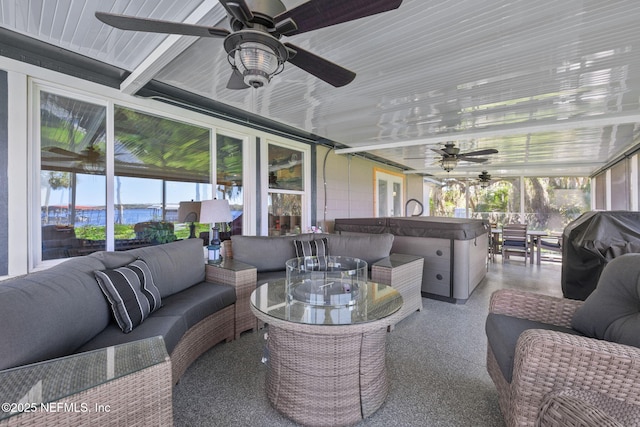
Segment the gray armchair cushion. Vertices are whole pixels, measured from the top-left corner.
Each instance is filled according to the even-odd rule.
[[[572,319],[572,327],[587,336],[617,343],[640,347],[640,254],[632,253],[615,258],[606,265],[602,272],[596,288],[577,311]]]
[[[501,314],[490,313],[487,317],[485,326],[488,343],[495,357],[503,376],[507,382],[511,383],[515,351],[518,339],[522,332],[529,329],[540,329],[557,331],[577,335],[581,335],[580,333],[572,329],[530,320]]]

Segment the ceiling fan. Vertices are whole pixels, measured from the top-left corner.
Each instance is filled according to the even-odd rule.
[[[461,153],[459,148],[455,147],[455,142],[449,141],[445,143],[444,148],[438,149],[431,148],[431,150],[443,156],[439,161],[443,169],[447,172],[449,172],[455,168],[459,160],[477,163],[482,163],[487,161],[490,159],[484,158],[477,158],[476,156],[495,154],[499,151],[495,149],[487,149],[474,151],[465,153]]]
[[[225,8],[229,16],[231,31],[224,28],[212,27],[100,12],[96,12],[95,16],[101,21],[118,29],[160,33],[187,35],[203,37],[224,38],[224,47],[233,72],[226,88],[233,89],[258,88],[268,84],[273,76],[282,72],[286,61],[336,87],[341,87],[353,81],[355,73],[312,53],[290,43],[280,41],[282,36],[291,36],[325,27],[358,19],[398,8],[403,0],[310,0],[288,11],[280,0],[219,0],[220,4]]]
[[[482,173],[478,175],[478,181],[482,189],[483,188],[487,188],[489,185],[491,181],[491,176],[486,170],[481,172]]]
[[[94,172],[104,167],[104,153],[101,152],[100,149],[91,144],[85,148],[78,152],[73,151],[58,147],[46,147],[42,150],[52,154],[52,156],[44,157],[44,155],[42,161],[47,161],[52,163],[67,162],[74,162],[74,168],[80,168],[88,172]]]

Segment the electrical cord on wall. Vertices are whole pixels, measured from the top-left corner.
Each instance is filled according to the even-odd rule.
[[[327,232],[326,226],[327,206],[327,188],[326,171],[326,167],[328,156],[334,148],[330,148],[327,152],[324,157],[323,164],[323,182],[324,192],[323,215],[323,221],[324,231]]]

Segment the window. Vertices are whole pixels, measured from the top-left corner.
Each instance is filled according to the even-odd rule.
[[[380,170],[374,168],[374,179],[375,185],[374,194],[374,198],[376,217],[400,216],[404,215],[403,209],[404,191],[404,176],[400,174],[396,174],[391,172]]]
[[[83,244],[86,239],[97,241],[95,250],[105,249],[106,199],[105,157],[106,139],[106,107],[52,93],[41,91],[39,95],[40,179],[40,198],[41,260],[47,260],[82,255],[89,249]]]
[[[268,147],[267,159],[268,163],[268,193],[267,198],[268,220],[268,236],[295,234],[303,232],[302,212],[304,204],[304,198],[306,182],[305,177],[305,152],[291,148],[270,143]]]
[[[629,210],[630,193],[629,195],[630,187],[629,174],[627,166],[628,162],[626,158],[611,167],[611,210]]]
[[[221,134],[218,134],[216,144],[216,199],[228,199],[233,219],[230,225],[230,229],[221,231],[221,239],[226,240],[232,235],[239,235],[243,234],[244,191],[243,182],[243,139]]]
[[[40,184],[40,200],[41,260],[48,260],[84,255],[99,250],[111,249],[122,250],[145,245],[167,242],[188,236],[189,230],[186,224],[175,224],[180,201],[208,199],[212,198],[210,153],[211,129],[118,106],[114,108],[114,134],[113,153],[107,150],[107,106],[41,90],[39,94]],[[114,176],[106,176],[106,165],[113,159]],[[107,205],[108,191],[113,191],[113,205]],[[113,218],[113,223],[108,227],[107,218]],[[207,232],[208,224],[199,226]],[[114,185],[106,185],[109,179]]]
[[[559,233],[563,231],[566,225],[590,209],[590,180],[585,177],[538,177],[534,178],[525,178],[525,220],[529,225],[530,229],[550,231]]]
[[[114,159],[115,249],[122,250],[151,243],[164,243],[189,236],[187,224],[173,224],[177,219],[177,211],[180,201],[198,201],[212,198],[210,179],[211,172],[209,148],[211,142],[210,129],[138,111],[117,105],[114,110]],[[208,231],[208,224],[198,225],[198,231]]]
[[[606,172],[603,172],[595,177],[595,187],[594,208],[597,210],[606,210],[607,187]]]

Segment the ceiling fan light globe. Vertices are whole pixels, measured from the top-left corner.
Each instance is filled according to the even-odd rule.
[[[454,158],[443,158],[441,164],[442,168],[447,172],[449,172],[454,169],[457,165],[458,161],[458,159]]]
[[[278,73],[281,63],[278,57],[272,49],[263,44],[255,42],[248,42],[240,45],[235,51],[234,55],[235,65],[244,77],[244,82],[250,87],[258,88],[268,84],[272,76]]]

